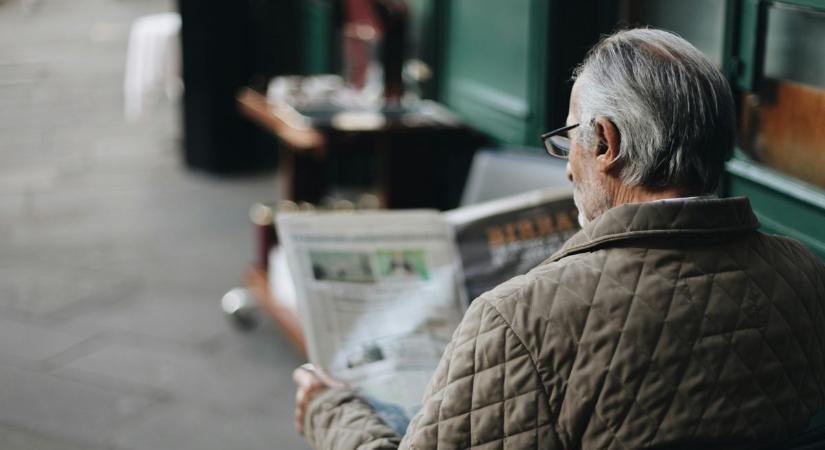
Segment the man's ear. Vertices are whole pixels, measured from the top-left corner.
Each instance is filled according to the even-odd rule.
[[[598,116],[595,121],[595,130],[598,139],[596,160],[600,171],[607,173],[615,171],[619,168],[618,160],[621,138],[618,130],[613,122],[603,116]]]

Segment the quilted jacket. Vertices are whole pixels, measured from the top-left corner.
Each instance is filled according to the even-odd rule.
[[[536,449],[749,448],[767,444],[804,430],[811,416],[825,405],[825,268],[819,259],[794,240],[757,232],[758,223],[746,198],[659,201],[614,207],[586,226],[557,253],[525,275],[514,278],[474,300],[448,346],[426,392],[421,409],[402,438],[388,428],[356,394],[344,389],[329,389],[314,398],[307,411],[305,429],[310,444],[317,449]]]

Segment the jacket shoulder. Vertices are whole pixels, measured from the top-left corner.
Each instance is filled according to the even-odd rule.
[[[564,278],[593,275],[597,275],[601,270],[597,269],[604,252],[596,252],[573,255],[554,262],[547,261],[537,266],[524,275],[516,276],[479,296],[478,300],[483,300],[497,309],[500,307],[505,309],[510,303],[520,301],[530,296],[532,292],[540,291],[542,295],[542,300],[555,296],[556,290]]]
[[[530,353],[500,313],[482,296],[474,301],[465,314],[435,371],[427,388],[421,409],[411,422],[401,445],[401,449],[432,450],[452,448],[506,448],[510,449],[561,448],[547,400],[547,394]]]
[[[760,233],[756,233],[755,237],[751,241],[751,250],[767,264],[771,265],[776,274],[781,276],[791,284],[800,287],[799,293],[805,293],[809,296],[814,296],[813,301],[820,304],[823,295],[825,295],[825,263],[806,246],[796,239],[785,236]]]
[[[608,257],[604,250],[591,253],[572,255],[557,261],[542,264],[524,275],[516,277],[481,296],[477,301],[483,301],[495,309],[512,332],[522,343],[536,363],[536,368],[545,386],[552,413],[556,416],[560,411],[566,385],[593,302],[604,259]]]
[[[799,241],[791,237],[779,235],[762,233],[757,233],[764,246],[768,244],[774,252],[778,252],[790,260],[794,261],[798,264],[802,264],[806,268],[820,272],[825,272],[825,264],[822,259],[812,252],[809,248]]]
[[[607,255],[604,250],[586,253],[571,255],[557,261],[547,261],[532,269],[526,274],[515,277],[480,296],[479,300],[483,299],[497,310],[507,322],[519,332],[520,322],[518,312],[532,317],[539,316],[547,317],[554,316],[558,317],[569,316],[568,312],[590,304],[593,300],[594,288],[602,274]]]

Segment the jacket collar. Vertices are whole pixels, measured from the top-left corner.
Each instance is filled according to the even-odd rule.
[[[760,226],[752,210],[748,199],[744,197],[727,198],[699,197],[700,198],[681,199],[625,204],[612,208],[588,224],[566,242],[562,248],[549,258],[548,262],[556,261],[570,255],[592,250],[609,244],[614,245],[619,242],[647,238],[677,238],[681,237],[698,238],[718,238],[723,235],[752,231]]]

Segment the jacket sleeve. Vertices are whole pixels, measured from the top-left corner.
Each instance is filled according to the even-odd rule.
[[[350,392],[339,390],[330,390],[313,400],[307,413],[307,435],[312,446],[318,450],[349,449],[428,449],[505,448],[510,449],[561,448],[550,413],[547,398],[532,358],[518,337],[494,307],[482,297],[473,302],[453,336],[426,391],[421,409],[411,422],[402,441],[375,414],[366,403]]]
[[[318,450],[348,449],[369,450],[396,450],[401,439],[394,430],[385,424],[367,403],[351,390],[344,388],[333,388],[320,393],[311,401],[305,416],[305,435],[311,446]]]

